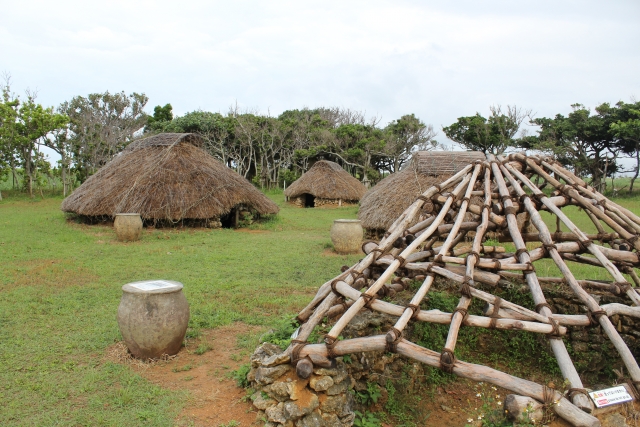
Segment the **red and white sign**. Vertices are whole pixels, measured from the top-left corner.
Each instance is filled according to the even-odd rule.
[[[611,405],[632,401],[633,399],[632,397],[623,386],[618,386],[612,388],[590,392],[589,394],[592,399],[597,407],[599,408]]]

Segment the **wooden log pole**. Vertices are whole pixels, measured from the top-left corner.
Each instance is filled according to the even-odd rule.
[[[570,231],[578,236],[582,245],[586,247],[590,253],[594,255],[598,260],[612,276],[617,283],[626,283],[627,281],[617,268],[607,257],[598,245],[593,244],[586,236],[561,210],[550,203],[546,200],[546,196],[531,183],[528,179],[514,169],[513,173],[540,199],[541,203],[545,204],[567,227]],[[630,286],[625,293],[636,305],[640,305],[640,296]],[[539,221],[543,224],[548,236],[545,236],[552,244],[550,232],[540,217]],[[529,206],[533,206],[531,200],[527,197],[529,201]],[[562,263],[566,268],[566,264],[563,261]],[[640,245],[640,241],[635,242]],[[542,231],[540,235],[542,239]],[[560,258],[556,250],[556,254]]]
[[[539,232],[543,243],[547,246],[549,254],[566,279],[568,284],[576,295],[591,313],[599,313],[601,309],[598,304],[577,282],[571,271],[567,266],[558,252],[554,247],[550,232],[528,195],[523,197],[526,209],[530,213],[531,218]],[[596,317],[603,330],[618,352],[634,382],[640,383],[640,369],[634,357],[612,324],[608,316],[601,315]],[[518,177],[544,204],[546,198],[529,180],[517,171],[505,168],[507,176],[512,178],[511,174]],[[582,237],[581,232],[562,212],[555,213],[567,226],[573,232]],[[574,386],[571,378],[567,377],[575,388],[584,388],[581,386]],[[547,206],[555,210],[560,211],[554,206]],[[633,293],[637,297],[637,293],[632,289]],[[596,249],[599,254],[603,257],[602,253]],[[589,245],[591,252],[591,247],[596,245]],[[580,393],[574,396],[581,396]],[[564,218],[557,214],[562,214]],[[525,192],[520,188],[523,194]]]
[[[532,222],[534,215],[538,221],[542,219],[535,208],[531,209],[532,205],[530,200],[520,185],[509,172],[505,166],[496,161],[492,161],[492,169],[500,192],[503,197],[503,203],[507,212],[512,205],[512,201],[507,192],[504,177],[509,180],[518,197],[524,198],[524,204]],[[572,388],[584,389],[581,379],[562,340],[555,337],[550,336],[549,342],[563,376],[568,380]],[[527,273],[525,278],[533,297],[534,302],[539,309],[539,313],[551,319],[552,314],[534,270]],[[518,227],[515,213],[509,211],[507,218],[509,230],[519,255],[519,261],[523,263],[531,263],[530,257],[525,243]],[[594,407],[589,397],[581,392],[573,395],[573,403],[583,410],[590,413]],[[536,220],[533,225],[540,231],[539,225]],[[553,209],[560,210],[554,204]],[[490,161],[496,158],[491,156]]]
[[[553,332],[552,325],[535,322],[510,319],[497,319],[495,329],[515,330],[519,330],[537,333],[546,334]],[[416,320],[440,324],[451,324],[452,313],[446,313],[439,310],[419,310],[416,316]],[[371,303],[371,308],[376,311],[394,316],[402,316],[408,308],[377,299]],[[487,328],[490,326],[492,319],[484,316],[469,315],[465,320],[465,325],[473,327],[480,327]],[[356,301],[362,293],[343,282],[337,282],[336,287],[338,291],[345,297]],[[567,334],[567,328],[561,327],[558,330],[561,335]]]
[[[545,397],[545,387],[539,384],[513,376],[485,366],[468,363],[457,360],[453,369],[453,374],[479,382],[486,382],[509,390],[515,393],[533,398],[544,403]],[[600,427],[601,425],[598,419],[580,410],[555,390],[551,390],[551,409],[559,416],[573,425],[579,427]],[[382,351],[386,349],[386,340],[384,335],[362,338],[357,338],[336,342],[332,352],[338,356],[348,354],[363,352]],[[396,348],[397,353],[433,367],[440,367],[440,354],[421,347],[401,338]],[[310,344],[301,349],[300,356],[304,358],[312,354],[328,357],[327,347],[322,344]]]
[[[396,259],[387,268],[384,272],[369,288],[343,315],[334,325],[327,335],[325,339],[328,345],[334,344],[342,330],[365,305],[369,301],[375,298],[377,292],[404,262]],[[400,256],[403,259],[413,252],[428,238],[435,232],[443,220],[446,213],[455,199],[467,185],[471,177],[470,175],[466,175],[452,192],[447,201],[434,221],[428,228],[409,245],[403,251]],[[469,164],[468,168],[472,167]]]
[[[491,173],[488,167],[485,167],[483,184],[485,192],[484,206],[481,212],[481,223],[476,230],[476,233],[472,247],[473,254],[467,256],[466,260],[465,283],[461,286],[464,290],[453,315],[447,337],[441,357],[441,365],[449,367],[454,366],[455,360],[454,354],[460,328],[467,314],[468,309],[471,303],[471,289],[475,284],[473,281],[473,275],[476,262],[479,261],[479,252],[484,235],[488,227],[491,201],[490,181]],[[466,210],[468,199],[475,183],[476,174],[472,179],[461,207],[461,217]],[[498,322],[492,321],[489,326],[493,326]],[[475,170],[479,173],[479,167]]]

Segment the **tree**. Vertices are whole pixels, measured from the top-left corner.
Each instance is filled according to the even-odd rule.
[[[629,194],[632,194],[634,183],[638,176],[640,171],[640,102],[630,103],[625,103],[621,101],[616,104],[617,109],[616,119],[610,125],[610,130],[615,137],[618,138],[618,144],[621,146],[624,153],[635,158],[636,162],[635,171],[630,183],[629,190]]]
[[[515,106],[507,106],[507,110],[503,112],[501,106],[490,106],[491,114],[488,119],[483,117],[478,113],[474,116],[462,117],[458,118],[457,122],[447,127],[443,127],[444,132],[448,138],[458,143],[469,150],[481,151],[485,153],[500,154],[510,147],[515,145],[515,137],[524,119],[531,116],[531,110],[523,110]]]
[[[152,131],[164,131],[164,127],[168,125],[173,119],[173,115],[172,108],[171,104],[167,104],[163,107],[158,105],[159,106],[154,107],[154,115],[147,118],[147,125],[145,128],[145,132]]]
[[[392,121],[385,129],[386,143],[384,153],[388,156],[389,162],[389,173],[397,172],[410,157],[413,152],[430,150],[435,148],[439,145],[434,138],[436,134],[432,125],[426,125],[413,114],[408,115],[403,115],[400,119]]]
[[[36,94],[27,91],[27,99],[23,102],[11,92],[8,79],[3,89],[3,101],[0,105],[0,137],[4,161],[10,163],[15,177],[15,170],[16,162],[21,163],[26,179],[26,186],[32,198],[34,185],[38,178],[38,171],[44,167],[49,167],[39,149],[40,145],[45,145],[49,134],[57,130],[65,127],[68,122],[68,117],[54,112],[53,108],[46,108],[35,102]]]
[[[610,126],[615,120],[616,113],[608,104],[604,103],[596,107],[596,115],[582,104],[573,104],[571,113],[567,116],[557,114],[553,119],[547,118],[538,118],[530,122],[541,127],[537,136],[531,136],[524,138],[520,141],[520,147],[527,149],[532,149],[551,153],[562,163],[572,168],[577,175],[590,176],[592,180],[592,185],[600,191],[605,183],[603,179],[617,170],[616,158],[620,148],[616,143],[616,139],[610,131]]]
[[[73,149],[74,165],[78,177],[81,182],[110,160],[133,140],[134,134],[145,126],[148,116],[143,110],[148,100],[147,95],[135,93],[128,96],[123,92],[112,94],[106,92],[102,94],[98,93],[90,94],[86,97],[78,96],[60,106],[59,110],[70,117],[70,138]]]

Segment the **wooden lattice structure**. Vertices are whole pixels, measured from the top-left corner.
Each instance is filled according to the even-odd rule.
[[[552,159],[513,154],[475,161],[445,181],[426,190],[393,224],[380,242],[365,242],[363,249],[367,256],[322,286],[308,306],[299,313],[298,319],[303,323],[287,351],[300,376],[309,375],[312,364],[321,365],[333,357],[352,353],[388,350],[469,379],[488,382],[540,401],[560,416],[575,425],[597,426],[600,422],[590,414],[593,407],[562,339],[570,326],[600,325],[624,362],[633,385],[640,386],[640,367],[609,318],[615,314],[640,317],[640,295],[635,291],[640,282],[635,270],[640,264],[640,217],[609,200]],[[487,367],[457,360],[455,355],[458,333],[462,325],[469,327],[523,330],[547,335],[561,371],[571,387],[566,396],[546,386]],[[381,335],[338,340],[342,331],[360,310],[365,308],[399,317],[394,327]],[[419,309],[438,275],[460,284],[460,300],[453,313]],[[445,349],[425,349],[402,336],[409,322],[429,322],[450,325]],[[588,311],[581,315],[553,314],[540,285],[546,281],[556,283],[572,291]],[[485,290],[504,279],[522,278],[527,284],[536,307],[534,311],[495,296]],[[567,260],[601,267],[609,273],[611,281],[577,280],[567,264]],[[560,208],[576,204],[595,226],[598,234],[584,234]],[[378,298],[406,288],[409,280],[419,280],[421,284],[408,305],[402,307]],[[585,290],[593,287],[629,297],[630,305],[614,304],[601,305]],[[307,343],[312,330],[327,316],[340,316],[321,344]],[[543,258],[551,259],[562,273],[562,277],[552,278],[539,277],[533,265]],[[515,245],[515,252],[498,253],[495,247],[484,246],[483,242],[490,231]],[[484,300],[490,309],[483,316],[469,315],[468,309],[473,298]],[[525,211],[536,232],[522,233],[515,215]],[[547,211],[557,218],[556,231],[550,231],[539,211]],[[426,220],[417,223],[413,220],[426,209],[433,210]],[[561,223],[570,231],[560,232]]]

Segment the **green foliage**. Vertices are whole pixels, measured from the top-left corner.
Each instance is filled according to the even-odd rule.
[[[504,114],[499,106],[497,107],[491,107],[491,114],[488,119],[477,113],[473,116],[463,117],[458,118],[457,122],[447,127],[442,128],[447,137],[470,150],[481,151],[485,153],[501,154],[510,147],[515,145],[515,137],[523,120],[529,113],[520,110],[514,106],[507,107],[507,111]]]
[[[71,100],[60,105],[59,111],[70,117],[69,133],[64,150],[73,158],[73,169],[80,182],[84,181],[134,140],[134,133],[140,130],[145,126],[148,116],[143,110],[149,98],[144,94],[134,93],[128,95],[123,92],[113,93],[107,92],[101,93],[93,93],[86,96],[76,96]]]
[[[163,107],[158,105],[154,108],[154,112],[153,116],[147,118],[147,127],[151,130],[163,130],[163,127],[173,120],[173,115],[172,108],[171,104],[167,104]]]
[[[353,425],[356,427],[381,427],[381,421],[378,416],[374,413],[365,411],[364,414],[358,411],[354,411],[355,416]]]
[[[368,382],[366,390],[358,391],[355,392],[355,396],[358,401],[365,405],[377,404],[378,400],[382,395],[380,389],[378,385],[374,383]]]
[[[238,369],[231,372],[231,376],[236,382],[239,387],[246,388],[250,385],[248,379],[247,381],[247,376],[251,369],[251,364],[242,364]]]
[[[297,321],[294,316],[287,315],[280,318],[275,324],[274,328],[261,337],[262,342],[268,342],[279,346],[284,349],[289,346],[291,340],[291,336],[299,326]]]
[[[502,400],[504,396],[499,395],[496,388],[481,382],[474,386],[477,392],[476,397],[479,401],[479,405],[466,421],[474,424],[467,424],[466,427],[476,426],[480,424],[483,427],[510,427],[514,424],[507,419],[506,415],[503,408],[503,404]]]
[[[212,349],[211,345],[210,345],[207,343],[201,343],[194,351],[194,353],[198,355],[202,355],[209,351],[213,350]]]

